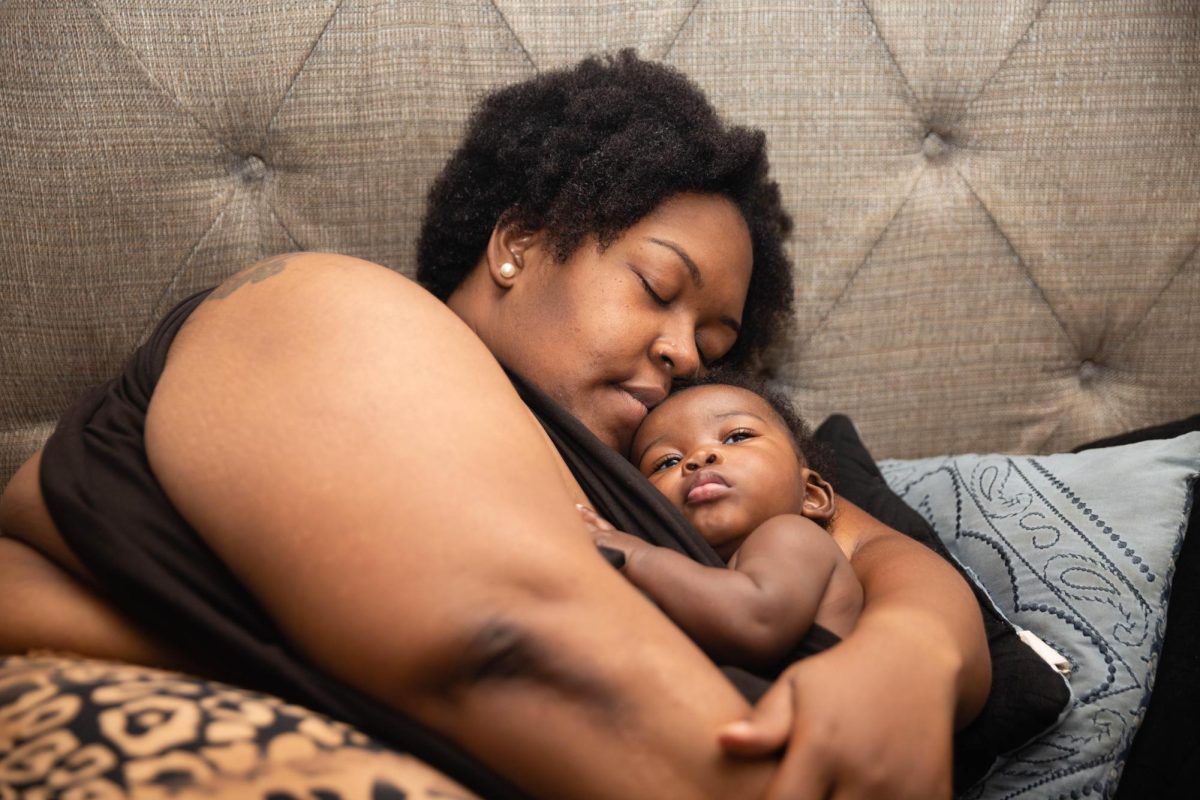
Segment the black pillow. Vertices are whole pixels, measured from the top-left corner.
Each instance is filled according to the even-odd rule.
[[[1200,709],[1200,630],[1195,623],[1200,617],[1200,505],[1194,496],[1186,533],[1178,556],[1167,613],[1167,624],[1152,694],[1141,725],[1134,738],[1114,800],[1194,798],[1200,783],[1200,729],[1195,720],[1196,709]],[[1077,447],[1074,452],[1091,449],[1173,437],[1200,430],[1200,414],[1189,418],[1096,441]]]
[[[818,427],[813,438],[832,451],[834,465],[833,484],[836,493],[862,508],[874,517],[939,554],[964,576],[976,596],[983,618],[992,664],[992,688],[984,707],[975,721],[955,736],[954,792],[960,793],[983,777],[999,755],[1018,748],[1055,723],[1071,698],[1065,679],[1018,638],[1013,627],[993,606],[985,593],[954,561],[927,521],[889,488],[849,418],[835,414]]]

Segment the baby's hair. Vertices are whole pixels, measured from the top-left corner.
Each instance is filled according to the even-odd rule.
[[[447,299],[476,265],[498,221],[526,231],[544,231],[555,259],[562,263],[591,236],[602,249],[665,201],[682,193],[715,194],[729,199],[739,210],[749,229],[754,259],[740,335],[722,363],[753,366],[790,323],[793,295],[791,265],[782,244],[793,223],[782,206],[778,185],[769,177],[765,135],[759,130],[725,124],[699,87],[672,67],[640,58],[630,49],[606,58],[588,58],[573,67],[548,71],[485,96],[470,119],[462,142],[432,185],[418,245],[416,278],[437,297]]]
[[[830,448],[813,437],[812,429],[788,398],[762,380],[730,367],[713,369],[702,377],[675,385],[675,393],[698,387],[728,385],[748,391],[761,397],[771,408],[788,429],[798,456],[804,460],[809,468],[819,473],[824,479],[832,484],[834,477],[834,458]]]

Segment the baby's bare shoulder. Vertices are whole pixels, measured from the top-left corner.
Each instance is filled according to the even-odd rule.
[[[812,520],[797,514],[782,514],[770,518],[757,527],[744,542],[738,552],[740,562],[745,563],[748,558],[768,557],[779,559],[809,560],[818,555],[833,556],[840,553],[836,544],[828,532]]]

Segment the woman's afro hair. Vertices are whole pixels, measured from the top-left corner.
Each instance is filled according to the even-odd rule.
[[[545,233],[554,257],[564,263],[589,235],[603,248],[668,198],[683,192],[718,194],[735,203],[748,224],[753,248],[753,269],[738,342],[721,363],[754,365],[767,346],[790,322],[793,297],[790,264],[783,250],[783,239],[791,231],[791,220],[782,207],[777,183],[769,179],[765,137],[760,130],[724,125],[699,88],[679,72],[665,65],[640,59],[631,49],[612,57],[587,59],[572,68],[546,72],[486,96],[474,112],[463,141],[432,186],[418,245],[418,280],[439,298],[446,300],[478,262],[498,222]]]

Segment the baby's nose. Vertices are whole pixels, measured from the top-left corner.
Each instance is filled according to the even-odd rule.
[[[685,465],[686,469],[691,472],[698,470],[703,465],[711,465],[717,461],[717,453],[710,451],[701,458],[699,456],[689,459]]]

